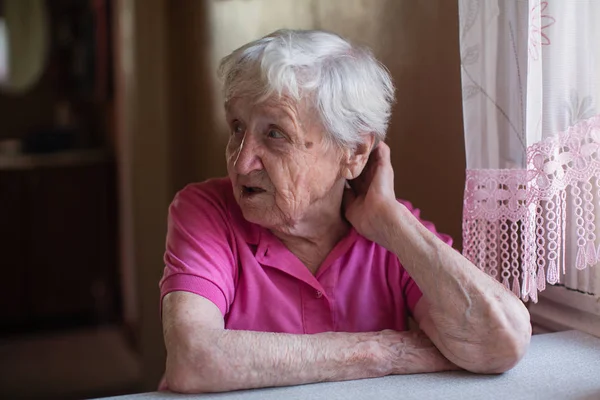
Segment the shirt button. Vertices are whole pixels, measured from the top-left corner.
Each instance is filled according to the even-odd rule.
[[[316,291],[315,295],[317,299],[318,298],[321,298],[323,295],[324,294],[320,291]]]

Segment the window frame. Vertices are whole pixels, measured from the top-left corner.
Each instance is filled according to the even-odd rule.
[[[529,304],[529,309],[532,323],[541,331],[559,331],[575,329],[600,337],[600,297],[582,293],[578,291],[569,289],[563,286],[555,285],[556,286],[548,285],[544,291],[539,293],[539,301],[535,304],[533,303]]]
[[[10,71],[9,70],[9,55],[8,30],[5,19],[0,15],[0,84],[5,83],[8,79]]]

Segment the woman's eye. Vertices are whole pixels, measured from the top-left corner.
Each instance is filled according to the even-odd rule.
[[[284,135],[279,131],[274,129],[270,129],[268,132],[267,136],[271,138],[278,139],[284,138]]]
[[[234,121],[232,124],[232,134],[237,135],[243,134],[243,128],[242,124],[238,121]]]

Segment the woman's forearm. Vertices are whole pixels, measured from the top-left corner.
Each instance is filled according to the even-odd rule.
[[[387,216],[382,233],[382,244],[397,255],[404,268],[420,287],[429,306],[429,323],[435,326],[437,338],[432,338],[445,355],[463,368],[474,370],[490,367],[490,359],[496,359],[500,365],[504,356],[508,357],[511,350],[526,348],[529,341],[530,331],[529,314],[522,302],[498,282],[486,274],[449,246],[444,243],[425,227],[404,206],[396,203],[397,207]],[[421,327],[429,334],[428,327]]]
[[[426,336],[419,332],[404,332],[386,331],[375,333],[325,333],[310,335],[301,335],[203,328],[190,332],[180,332],[167,337],[167,383],[171,390],[190,393],[213,392],[276,386],[284,386],[326,381],[337,381],[376,377],[392,374],[407,374],[458,369],[442,355]]]

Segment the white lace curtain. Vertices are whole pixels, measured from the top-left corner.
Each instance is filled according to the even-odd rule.
[[[471,261],[503,283],[524,300],[538,301],[538,292],[545,289],[546,283],[561,284],[586,293],[600,292],[600,274],[596,273],[600,257],[600,0],[460,0],[460,40],[465,136],[467,163],[463,218],[463,252]]]

